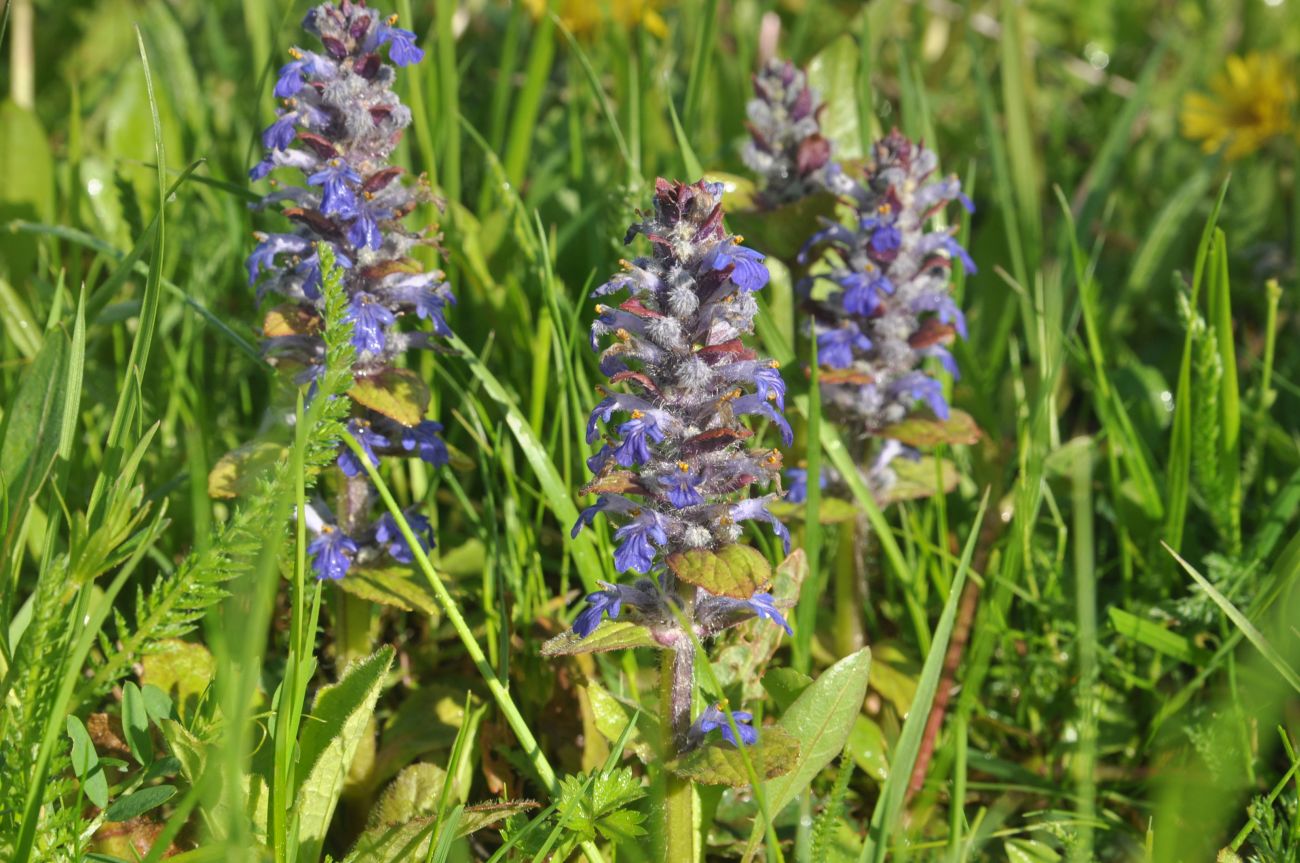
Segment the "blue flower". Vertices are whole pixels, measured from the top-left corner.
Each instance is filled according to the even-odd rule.
[[[840,369],[850,367],[855,359],[855,351],[865,351],[871,349],[872,343],[860,330],[856,324],[850,321],[836,328],[825,330],[818,334],[817,341],[819,363],[827,367]]]
[[[398,442],[404,451],[416,451],[420,459],[435,467],[448,463],[449,455],[446,445],[439,433],[444,429],[440,423],[425,420],[412,427],[401,427]]]
[[[893,293],[892,283],[872,266],[872,273],[852,273],[840,279],[839,283],[844,289],[842,304],[844,310],[850,314],[868,317],[874,314],[879,305],[881,295]]]
[[[334,215],[344,218],[351,218],[357,214],[357,198],[353,187],[361,185],[361,177],[346,163],[339,159],[333,159],[325,167],[309,176],[307,181],[312,186],[323,186],[321,213],[328,216]]]
[[[625,467],[632,467],[647,461],[651,458],[646,438],[657,443],[664,440],[664,434],[659,428],[654,418],[639,411],[633,411],[630,419],[619,426],[618,431],[623,439],[613,451],[614,457],[619,464]]]
[[[385,512],[375,524],[375,541],[385,548],[391,558],[400,563],[409,564],[413,562],[413,553],[393,514]],[[433,544],[430,521],[425,516],[412,512],[405,512],[404,516],[411,531],[422,549],[427,551]]]
[[[382,246],[383,237],[378,225],[378,220],[390,218],[392,214],[389,210],[375,206],[371,200],[363,200],[358,203],[355,213],[355,218],[347,234],[348,241],[357,249],[366,247],[377,250]]]
[[[784,410],[784,399],[786,392],[786,385],[775,363],[770,363],[758,368],[755,372],[754,379],[757,395],[774,403],[778,410]]]
[[[303,254],[312,248],[310,242],[304,238],[288,234],[257,234],[260,241],[247,259],[248,281],[250,285],[254,284],[263,270],[273,270],[275,266],[275,256],[281,254]]]
[[[263,146],[269,149],[280,150],[287,149],[296,136],[296,125],[299,115],[293,111],[282,112],[273,123],[264,130],[262,137]]]
[[[731,711],[731,717],[740,736],[738,741],[725,714],[716,703],[705,709],[693,724],[687,736],[698,745],[714,730],[720,730],[722,739],[733,746],[754,745],[758,739],[758,733],[751,725],[753,718],[752,714],[746,711]]]
[[[667,496],[672,505],[678,508],[682,508],[698,505],[704,502],[704,498],[695,486],[700,477],[698,471],[692,472],[689,465],[685,462],[679,462],[677,471],[669,474],[661,480],[667,487]]]
[[[666,544],[668,540],[666,532],[661,524],[662,516],[652,511],[644,510],[641,515],[616,530],[614,538],[620,544],[615,553],[614,559],[617,571],[621,572],[632,571],[643,574],[649,572],[653,565],[656,551],[651,541],[658,545]]]
[[[790,548],[790,538],[789,531],[781,521],[767,509],[767,499],[753,498],[738,502],[729,508],[729,517],[734,523],[749,520],[758,520],[770,524],[774,534],[782,540],[784,552],[788,555]]]
[[[736,399],[731,403],[732,410],[735,415],[758,414],[766,417],[774,423],[777,427],[784,445],[789,446],[793,440],[793,435],[790,425],[783,415],[774,408],[772,403],[756,393]]]
[[[581,638],[589,636],[598,626],[606,613],[612,621],[619,616],[622,605],[622,594],[615,585],[602,582],[609,589],[591,593],[586,597],[587,607],[574,618],[572,630]]]
[[[377,355],[383,352],[386,342],[385,328],[397,322],[394,313],[367,294],[357,293],[353,297],[346,317],[353,323],[352,343],[359,353],[369,353]]]
[[[937,417],[942,420],[948,419],[950,414],[949,408],[942,394],[942,383],[920,372],[912,372],[895,382],[891,389],[894,394],[908,397],[913,400],[926,402]]]
[[[302,289],[304,296],[312,300],[320,300],[320,283],[321,277],[319,255],[314,250],[309,257],[303,259],[294,269],[295,273],[303,276]],[[352,269],[352,262],[350,258],[331,245],[334,252],[335,264],[344,269]]]
[[[347,425],[349,433],[357,440],[371,465],[375,467],[379,466],[379,458],[374,451],[374,447],[384,448],[389,446],[388,439],[375,431],[367,424],[363,424],[353,418]],[[338,464],[346,476],[353,477],[364,472],[364,467],[350,447],[345,445],[341,447]]]
[[[806,469],[792,468],[784,470],[784,474],[789,483],[784,499],[792,503],[802,503],[806,501],[808,488],[808,473]],[[819,488],[824,490],[827,485],[827,477],[824,471],[819,475]]]
[[[318,578],[335,580],[340,579],[348,572],[352,562],[352,557],[358,550],[357,544],[343,532],[334,527],[326,525],[310,543],[307,550],[312,558],[312,566]]]
[[[290,53],[296,58],[280,68],[273,94],[278,98],[289,98],[295,96],[304,86],[306,77],[332,79],[336,74],[336,67],[327,60],[312,52],[304,52],[294,48]]]
[[[754,593],[749,600],[743,601],[753,611],[756,617],[769,620],[785,629],[788,635],[793,635],[792,630],[788,623],[775,604],[774,598],[770,594],[763,592]]]
[[[770,281],[770,274],[762,262],[766,258],[763,254],[743,246],[734,244],[727,248],[721,249],[716,255],[713,265],[714,269],[722,269],[730,265],[734,265],[729,279],[744,292],[754,292],[762,289]]]
[[[386,24],[381,27],[378,44],[389,44],[389,59],[398,66],[406,66],[420,62],[424,55],[424,51],[415,45],[416,34],[411,31],[391,26]]]

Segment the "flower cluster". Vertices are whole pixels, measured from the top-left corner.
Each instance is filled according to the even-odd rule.
[[[679,611],[690,614],[697,637],[706,637],[757,615],[789,628],[770,595],[760,592],[747,599],[716,596],[702,589],[682,593],[665,563],[671,554],[697,549],[718,550],[738,542],[745,520],[766,521],[788,548],[788,531],[766,508],[777,495],[749,496],[748,487],[780,480],[781,453],[748,445],[755,433],[742,422],[744,416],[762,417],[776,426],[788,446],[792,433],[784,417],[785,385],[775,362],[760,358],[741,341],[750,332],[757,307],[753,294],[769,282],[762,255],[744,246],[722,225],[721,186],[701,181],[691,185],[659,179],[652,212],[630,228],[625,243],[642,234],[650,243],[651,255],[623,262],[623,271],[595,290],[598,298],[625,291],[629,296],[617,307],[598,305],[592,332],[593,350],[611,336],[600,357],[601,372],[630,391],[601,390],[604,396],[591,415],[586,439],[603,445],[587,462],[595,477],[584,491],[598,494],[597,501],[581,513],[574,536],[602,513],[618,522],[614,560],[617,571],[657,575],[592,593],[574,623],[575,634],[587,637],[605,617],[627,616],[648,627],[659,643],[672,649],[687,639],[676,624]]]
[[[974,209],[955,176],[935,178],[936,154],[895,131],[877,144],[863,181],[852,185],[845,200],[854,208],[852,225],[827,221],[799,255],[802,264],[816,257],[820,266],[802,283],[817,345],[823,401],[835,418],[862,435],[873,435],[905,418],[923,403],[941,420],[950,415],[940,382],[923,364],[930,357],[956,377],[957,367],[946,347],[957,333],[965,337],[965,320],[950,291],[951,266],[955,258],[971,273],[976,267],[949,230],[927,230],[927,223],[951,201],[958,200],[969,210]]]
[[[423,177],[407,183],[403,170],[388,161],[411,117],[392,89],[396,66],[412,65],[424,57],[411,32],[395,26],[396,16],[385,19],[359,1],[341,0],[313,7],[304,18],[303,28],[319,40],[323,52],[291,48],[292,61],[281,68],[274,92],[282,101],[275,121],[261,135],[267,154],[249,173],[257,181],[282,168],[299,171],[306,185],[279,185],[259,205],[277,205],[294,226],[284,233],[256,233],[258,244],[247,262],[249,283],[257,286],[258,301],[271,292],[284,300],[266,316],[264,352],[273,364],[297,370],[297,382],[306,383],[321,375],[324,361],[322,275],[316,248],[328,243],[343,274],[356,358],[353,370],[359,386],[372,393],[423,388],[418,380],[396,368],[396,360],[411,349],[433,348],[435,335],[450,335],[443,313],[454,299],[441,271],[425,269],[410,253],[418,245],[437,245],[430,232],[406,230],[401,221],[419,205],[435,199]],[[369,487],[350,495],[337,525],[308,517],[316,536],[311,547],[314,568],[322,578],[341,578],[354,560],[385,554],[397,561],[410,560],[410,552],[389,516],[368,523]],[[409,402],[404,410],[357,408],[348,426],[374,466],[382,455],[418,457],[435,466],[447,462],[438,423],[413,417]],[[364,465],[344,446],[337,461],[346,478],[364,483]],[[427,535],[427,522],[413,515],[412,527]],[[389,406],[394,399],[371,398],[374,405]],[[423,413],[423,403],[415,399],[415,414]],[[402,325],[413,318],[428,324]]]
[[[751,139],[746,142],[742,155],[745,164],[761,178],[760,205],[769,208],[792,202],[821,190],[826,184],[828,170],[833,171],[831,142],[821,135],[818,115],[823,107],[816,92],[809,87],[806,74],[791,62],[773,58],[753,78],[756,96],[747,106]]]
[[[1210,94],[1191,92],[1184,96],[1180,119],[1183,136],[1202,141],[1203,152],[1214,153],[1223,148],[1225,159],[1234,160],[1256,152],[1274,138],[1286,135],[1296,128],[1293,121],[1298,91],[1293,73],[1279,55],[1270,53],[1250,53],[1243,57],[1235,55],[1227,57],[1226,70],[1210,79]]]

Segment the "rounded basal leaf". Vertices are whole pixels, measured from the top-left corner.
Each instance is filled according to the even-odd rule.
[[[708,785],[748,786],[751,782],[743,760],[746,755],[760,779],[773,779],[793,771],[799,757],[800,745],[796,738],[778,726],[765,726],[759,730],[759,743],[741,750],[725,742],[709,743],[668,764],[668,769],[678,776]]]
[[[317,335],[322,329],[323,322],[318,314],[300,305],[292,304],[282,304],[269,310],[263,324],[263,335],[269,338],[297,335]]]
[[[267,441],[252,441],[224,455],[212,469],[208,478],[208,493],[210,497],[224,499],[240,497],[255,490],[257,481],[278,463],[287,457],[287,448],[279,444]]]
[[[357,379],[348,394],[353,400],[406,426],[415,426],[423,419],[429,404],[430,392],[424,381],[412,370],[388,368],[376,374]]]
[[[960,444],[973,445],[980,439],[981,433],[973,418],[968,414],[959,410],[952,410],[948,420],[940,420],[931,416],[915,416],[896,424],[883,428],[880,432],[881,436],[895,439],[910,446],[921,448],[928,448],[941,444]]]
[[[161,805],[174,796],[177,790],[174,786],[165,784],[144,788],[113,801],[104,814],[105,820],[111,822],[123,822],[139,816]]]
[[[937,492],[948,493],[956,487],[959,477],[956,467],[947,459],[941,460],[937,468],[934,458],[926,456],[914,462],[898,458],[891,467],[897,479],[884,496],[885,502],[920,499],[932,496]]]
[[[547,641],[541,648],[541,655],[546,656],[585,654],[640,647],[658,647],[648,629],[642,625],[626,621],[605,621],[589,636],[582,638],[572,631],[568,631]]]
[[[859,511],[853,503],[838,498],[822,497],[818,513],[818,522],[823,525],[845,523],[855,519]],[[769,510],[778,518],[784,521],[794,519],[802,521],[806,519],[806,508],[805,504],[780,501],[769,505]]]
[[[667,565],[680,580],[704,589],[716,595],[747,599],[767,585],[771,578],[771,567],[763,555],[749,546],[733,544],[719,550],[697,549],[672,554],[667,559]]]
[[[340,589],[361,599],[407,611],[418,611],[432,618],[436,622],[442,615],[435,596],[424,580],[415,577],[411,568],[402,566],[378,567],[370,566],[353,566],[346,577],[335,582]]]

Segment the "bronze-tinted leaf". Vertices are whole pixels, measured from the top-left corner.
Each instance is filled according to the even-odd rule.
[[[658,647],[647,628],[629,621],[607,621],[601,623],[594,632],[582,639],[570,630],[547,641],[541,648],[541,655],[546,656],[568,655],[606,652],[614,650],[642,647]]]
[[[614,471],[607,474],[597,477],[580,490],[581,495],[611,493],[619,494],[632,493],[644,494],[646,493],[639,481],[639,477],[635,473],[628,471]]]
[[[668,769],[677,775],[707,785],[748,786],[750,782],[743,757],[747,756],[757,776],[763,779],[773,779],[791,772],[798,762],[800,745],[797,739],[779,726],[766,726],[759,729],[759,741],[756,745],[745,747],[743,756],[741,750],[725,742],[712,743],[698,748],[668,764]]]
[[[429,404],[430,392],[422,378],[412,370],[387,368],[376,374],[357,379],[348,394],[353,400],[406,426],[414,426],[423,419]]]
[[[763,555],[751,547],[737,543],[726,546],[719,550],[697,549],[674,553],[667,558],[667,565],[680,580],[703,588],[713,594],[742,599],[747,599],[771,582],[771,566]]]
[[[915,416],[896,424],[886,427],[879,432],[881,436],[892,438],[910,446],[921,448],[929,448],[942,443],[974,445],[980,439],[981,433],[973,418],[968,414],[959,410],[952,410],[947,420],[940,420],[932,416]]]
[[[263,334],[269,338],[293,335],[316,335],[322,330],[322,318],[311,310],[295,304],[282,304],[269,310],[263,323]]]
[[[252,441],[223,456],[213,468],[208,476],[208,492],[210,497],[227,499],[237,497],[253,490],[258,479],[276,464],[287,457],[287,448],[280,444],[268,441]]]
[[[744,440],[753,436],[753,431],[745,427],[735,428],[724,428],[709,430],[686,440],[681,446],[682,453],[687,456],[693,456],[721,449],[737,441]]]

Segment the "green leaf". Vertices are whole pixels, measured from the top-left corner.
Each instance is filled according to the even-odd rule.
[[[749,786],[749,779],[740,750],[726,742],[716,742],[697,748],[681,758],[667,765],[668,769],[679,776],[707,785],[728,785],[734,787]],[[764,726],[759,732],[759,743],[745,749],[757,775],[770,780],[786,775],[795,769],[800,758],[801,742],[786,730],[779,726]]]
[[[223,456],[211,470],[208,477],[208,495],[213,498],[230,499],[250,494],[256,490],[258,481],[269,471],[287,458],[288,448],[281,444],[268,441],[251,441]]]
[[[154,688],[161,691],[176,705],[178,713],[182,718],[192,717],[199,699],[212,682],[215,671],[215,663],[211,654],[204,645],[179,639],[166,639],[153,644],[148,654],[141,659],[142,672],[141,679],[145,684],[144,691]],[[162,722],[160,717],[155,717],[156,721]]]
[[[617,745],[627,732],[623,745],[644,762],[648,763],[659,754],[661,735],[658,719],[653,713],[637,713],[636,706],[619,699],[596,683],[588,683],[586,690],[597,730],[611,743]],[[636,726],[628,734],[628,727],[636,715]]]
[[[852,502],[837,498],[823,497],[818,508],[818,522],[823,525],[852,522],[860,512]],[[768,505],[769,511],[782,520],[794,519],[802,521],[806,518],[804,504],[784,501],[777,501]]]
[[[771,695],[779,710],[784,711],[788,710],[802,693],[814,683],[813,679],[808,675],[795,669],[787,667],[773,669],[762,677],[762,686]]]
[[[924,499],[939,493],[947,493],[956,488],[959,478],[956,467],[946,459],[939,461],[937,468],[935,459],[929,455],[916,460],[898,459],[891,465],[897,479],[883,496],[884,502],[889,503],[906,500]]]
[[[628,621],[612,621],[606,620],[593,632],[585,638],[581,638],[571,630],[549,640],[541,647],[541,655],[548,656],[586,654],[641,647],[659,647],[647,628],[639,624]]]
[[[1061,860],[1060,854],[1049,846],[1039,841],[1026,839],[1005,839],[1003,844],[1008,863],[1056,863]]]
[[[297,774],[299,778],[294,795],[293,812],[298,828],[300,860],[315,860],[319,856],[327,830],[351,764],[366,730],[395,652],[391,646],[386,645],[374,654],[349,666],[338,683],[322,688],[317,696],[309,719],[305,719],[300,746]]]
[[[105,819],[110,822],[119,822],[128,821],[160,806],[176,794],[175,786],[165,784],[141,789],[133,793],[115,800],[105,811]]]
[[[437,818],[430,816],[416,818],[404,823],[367,829],[358,840],[348,858],[367,863],[403,863],[407,861],[424,859],[429,852],[430,841],[437,830]],[[453,838],[459,838],[493,825],[510,817],[538,807],[534,801],[503,801],[496,803],[484,804],[463,808],[455,822]]]
[[[147,766],[153,759],[152,741],[149,735],[149,716],[143,696],[137,684],[128,681],[123,687],[122,720],[124,735],[132,754],[141,765]]]
[[[705,589],[711,593],[745,600],[770,583],[771,568],[767,560],[760,552],[746,545],[735,543],[716,551],[705,549],[692,549],[685,552],[676,552],[668,557],[666,563],[679,579]]]
[[[865,699],[871,662],[871,650],[865,648],[842,659],[822,673],[812,685],[804,689],[780,719],[779,726],[800,742],[799,758],[790,773],[765,784],[764,795],[768,813],[772,818],[807,788],[814,777],[842,752]],[[750,842],[756,843],[762,828],[756,824]]]
[[[87,799],[96,806],[102,809],[108,805],[108,789],[107,780],[92,741],[82,721],[74,715],[68,715],[66,722],[67,731],[72,743],[72,763],[74,772],[80,781],[82,789]]]
[[[47,135],[35,113],[7,99],[0,103],[0,224],[13,220],[49,221],[54,215],[55,190],[53,161]],[[6,231],[0,233],[0,271],[8,271],[16,282],[26,278],[36,260],[36,246],[23,238],[12,236]]]
[[[447,778],[446,772],[440,767],[431,763],[421,762],[405,767],[383,792],[371,810],[367,823],[367,828],[388,827],[407,822],[415,818],[436,814],[439,797]]]
[[[1145,619],[1112,605],[1107,609],[1110,620],[1116,631],[1170,658],[1198,666],[1203,666],[1209,661],[1211,653],[1205,649],[1196,647],[1189,639],[1153,621]]]
[[[1167,544],[1161,542],[1164,547],[1219,607],[1291,687],[1300,693],[1300,675],[1242,612],[1238,609],[1220,592],[1193,567],[1180,556]]]
[[[400,566],[381,567],[359,566],[349,570],[348,576],[337,583],[341,590],[359,598],[407,611],[418,611],[437,622],[442,615],[434,594],[425,580],[416,578],[410,567]]]
[[[426,383],[412,369],[386,368],[376,374],[358,378],[348,394],[354,401],[409,427],[417,425],[424,417],[429,405],[430,392]]]
[[[846,745],[846,751],[858,767],[879,783],[887,778],[889,771],[889,763],[886,753],[887,747],[883,730],[875,721],[864,715],[858,715]]]
[[[862,137],[859,131],[860,119],[858,115],[857,74],[859,59],[859,48],[852,35],[845,33],[834,40],[811,60],[807,68],[807,75],[810,86],[818,92],[825,105],[819,116],[822,135],[835,143],[835,158],[840,160],[858,158],[864,156],[861,145]],[[807,235],[806,228],[800,235]]]
[[[954,409],[947,420],[941,420],[935,417],[916,416],[882,429],[880,435],[898,440],[907,445],[919,448],[931,448],[940,444],[958,444],[973,445],[979,441],[981,433],[973,417],[964,411]]]
[[[12,557],[12,548],[27,517],[31,501],[43,486],[52,468],[58,452],[64,414],[68,408],[64,392],[70,346],[69,339],[60,327],[46,334],[45,342],[37,356],[21,375],[16,395],[5,411],[0,433],[0,480],[3,484],[7,506],[7,519],[3,524],[4,534],[0,549],[6,562]]]
[[[141,691],[145,708],[149,718],[156,723],[171,717],[173,704],[166,692],[156,686],[147,683],[142,686]]]

